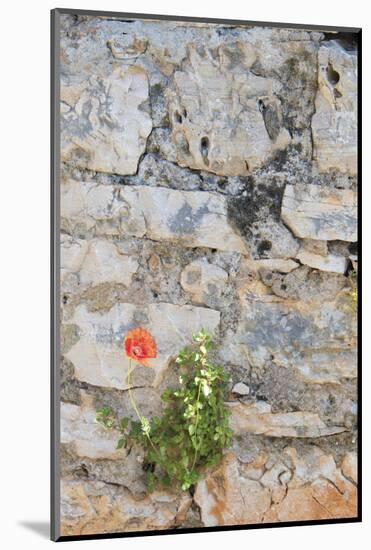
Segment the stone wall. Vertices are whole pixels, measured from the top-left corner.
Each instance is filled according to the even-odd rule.
[[[351,517],[356,515],[357,476],[356,465],[356,315],[350,299],[350,272],[357,267],[356,197],[357,173],[356,141],[357,57],[355,36],[295,30],[179,22],[142,21],[63,16],[61,33],[61,352],[61,383],[62,531],[64,535]],[[151,330],[160,350],[151,370],[137,365],[133,378],[135,398],[148,417],[161,411],[161,389],[177,380],[174,357],[201,327],[212,333],[217,344],[214,358],[228,369],[232,380],[228,399],[235,436],[222,464],[189,492],[145,492],[142,450],[134,447],[116,450],[117,434],[105,431],[94,422],[95,408],[108,405],[120,414],[134,416],[128,398],[126,378],[128,364],[121,348],[126,331],[139,324]]]

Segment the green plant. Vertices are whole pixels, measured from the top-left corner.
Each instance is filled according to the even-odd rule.
[[[180,372],[178,388],[166,388],[161,397],[165,405],[161,417],[155,417],[150,421],[141,415],[135,406],[139,421],[131,421],[127,418],[117,419],[109,408],[98,409],[96,420],[108,429],[116,428],[120,430],[121,434],[117,447],[121,448],[129,441],[139,443],[144,447],[146,455],[147,483],[149,492],[158,486],[172,487],[177,486],[186,491],[200,479],[206,468],[218,464],[222,457],[223,449],[231,444],[232,431],[229,427],[229,411],[225,405],[225,394],[229,376],[221,366],[215,365],[207,358],[213,344],[210,337],[203,329],[193,337],[193,344],[181,350],[176,360]]]

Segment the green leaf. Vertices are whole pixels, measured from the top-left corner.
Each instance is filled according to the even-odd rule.
[[[123,448],[126,443],[126,438],[121,437],[118,441],[117,444],[116,449],[120,449]]]
[[[124,417],[120,419],[120,429],[122,430],[126,430],[124,429],[128,426],[129,420],[129,418],[125,417]]]
[[[108,407],[97,408],[97,412],[103,416],[110,416],[108,415],[112,413],[111,409]]]

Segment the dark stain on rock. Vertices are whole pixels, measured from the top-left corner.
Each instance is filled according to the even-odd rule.
[[[272,141],[276,141],[277,138],[280,132],[280,128],[281,128],[279,116],[277,109],[277,107],[274,103],[270,103],[261,99],[258,100],[259,109],[262,114],[265,126],[269,137]]]
[[[271,242],[267,240],[264,240],[260,242],[257,247],[258,254],[261,256],[263,256],[265,252],[269,251],[272,247],[272,243]]]
[[[188,203],[185,203],[180,209],[170,220],[168,224],[169,229],[176,234],[184,234],[188,235],[193,233],[195,229],[204,215],[208,210],[207,206],[203,206],[195,212]]]
[[[249,239],[252,238],[254,231],[254,224],[269,217],[275,221],[279,222],[284,186],[275,180],[267,182],[256,184],[253,176],[244,178],[245,188],[242,195],[228,199],[227,211],[228,219],[231,225],[237,229],[241,235]],[[267,251],[267,245],[262,244],[263,248]]]

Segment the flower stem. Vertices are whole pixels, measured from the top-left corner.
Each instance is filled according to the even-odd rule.
[[[201,387],[201,383],[199,383],[198,390],[197,400],[196,405],[197,409],[196,412],[196,416],[195,429],[194,436],[196,436],[197,426],[198,426],[199,414],[199,407],[198,407],[200,396]],[[196,462],[197,458],[198,450],[199,449],[195,448],[195,452],[191,470],[191,472],[193,472]]]
[[[130,357],[129,360],[129,367],[127,376],[127,380],[129,396],[132,405],[142,426],[143,426],[143,418],[144,418],[140,413],[137,406],[133,396],[132,393],[132,385],[131,381],[132,367],[132,362]],[[153,443],[151,438],[148,432],[145,432],[145,434],[148,439],[150,444],[158,457],[158,458],[161,464],[161,459],[156,448]]]
[[[129,367],[127,377],[128,389],[130,400],[135,411],[138,417],[142,424],[142,417],[138,409],[132,394],[131,374],[132,372],[132,362],[130,357],[129,362]]]

